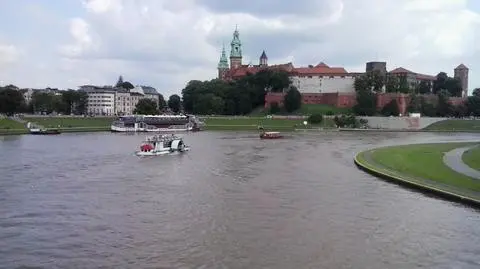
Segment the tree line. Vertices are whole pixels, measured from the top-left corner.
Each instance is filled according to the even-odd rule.
[[[449,97],[461,97],[462,93],[462,89],[460,81],[455,78],[448,77],[445,72],[440,72],[432,83],[425,81],[411,84],[405,76],[383,75],[377,71],[372,71],[364,74],[356,78],[354,85],[356,93],[356,104],[353,109],[354,113],[358,115],[369,116],[380,114],[387,116],[399,116],[399,109],[396,100],[391,101],[378,111],[377,108],[377,94],[384,90],[388,93],[400,93],[409,94],[409,103],[406,110],[411,113],[420,113],[425,116],[436,117],[455,117],[480,116],[480,89],[475,89],[473,95],[468,97],[464,102],[454,105],[449,102]]]

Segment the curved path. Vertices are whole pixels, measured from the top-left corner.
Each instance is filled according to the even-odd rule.
[[[446,153],[445,154],[443,158],[443,161],[448,167],[457,172],[473,178],[479,179],[480,181],[480,171],[478,171],[470,167],[463,162],[462,157],[463,153],[468,150],[472,148],[476,147],[479,145],[474,145],[476,146],[473,146],[457,148]]]

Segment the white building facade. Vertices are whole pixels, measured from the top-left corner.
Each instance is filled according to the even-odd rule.
[[[352,93],[355,91],[354,87],[355,77],[350,75],[340,76],[321,75],[301,76],[295,75],[290,77],[293,86],[294,86],[298,89],[300,93]]]
[[[87,113],[91,115],[103,115],[107,116],[122,115],[130,115],[134,114],[135,107],[141,99],[148,98],[156,102],[158,106],[159,100],[159,94],[153,87],[138,86],[128,92],[128,90],[110,87],[101,87],[86,85],[79,88],[88,94]]]

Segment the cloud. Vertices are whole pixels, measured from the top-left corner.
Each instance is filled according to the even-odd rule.
[[[16,63],[20,56],[20,51],[16,46],[9,44],[0,44],[0,69],[7,68],[11,65],[15,63]]]
[[[244,62],[257,63],[261,52],[265,50],[271,63],[281,63],[292,60],[296,66],[315,64],[323,60],[329,65],[343,66],[352,71],[363,71],[366,61],[377,60],[387,61],[389,70],[400,66],[419,72],[434,74],[444,70],[452,75],[454,67],[463,62],[470,67],[470,86],[480,86],[479,66],[473,55],[479,55],[479,29],[480,19],[478,11],[469,8],[467,1],[457,0],[347,0],[251,1],[187,0],[177,1],[155,0],[86,0],[82,2],[67,1],[60,7],[49,6],[49,0],[36,1],[36,13],[47,9],[49,21],[57,20],[57,24],[43,24],[36,21],[35,33],[43,33],[43,38],[34,40],[22,34],[22,24],[29,20],[40,20],[41,15],[18,19],[9,17],[12,33],[2,37],[0,44],[15,44],[14,48],[19,47],[26,48],[25,57],[15,56],[16,68],[0,74],[0,81],[8,81],[21,86],[43,87],[47,85],[73,88],[84,83],[103,84],[113,84],[120,75],[136,84],[146,84],[156,87],[166,95],[179,92],[190,79],[214,79],[222,45],[229,46],[235,26],[238,25],[243,46]],[[0,46],[0,55],[6,49]],[[26,8],[19,4],[16,9]]]

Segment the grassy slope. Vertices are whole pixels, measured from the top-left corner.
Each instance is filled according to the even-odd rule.
[[[277,130],[292,130],[296,128],[304,128],[303,123],[304,120],[282,119],[268,119],[264,117],[236,118],[232,117],[231,118],[225,117],[220,118],[207,118],[204,120],[206,129],[209,130],[257,130],[258,126],[262,126],[266,129]],[[331,119],[324,119],[323,123],[319,125],[311,126],[316,128],[321,127],[331,127],[333,123]]]
[[[424,130],[437,131],[465,131],[480,132],[480,120],[468,120],[450,119],[452,120],[447,120],[436,122],[424,128]]]
[[[114,118],[85,118],[63,117],[30,117],[32,118],[25,117],[24,120],[39,124],[46,128],[55,128],[59,126],[64,128],[87,127],[102,127],[106,128],[110,126]]]
[[[283,115],[287,114],[296,115],[305,115],[320,114],[324,115],[328,112],[330,111],[334,113],[335,114],[345,114],[351,112],[351,110],[346,108],[339,108],[332,106],[328,105],[314,104],[303,104],[300,109],[292,113],[278,113],[279,115],[284,114]],[[253,116],[262,116],[270,114],[268,110],[266,112],[263,107],[259,107],[254,110],[250,115]]]
[[[467,151],[463,154],[462,159],[464,162],[466,164],[472,168],[480,171],[480,145]]]
[[[400,175],[406,175],[418,179],[425,179],[434,182],[440,183],[440,185],[445,185],[454,187],[455,189],[464,190],[474,193],[480,197],[480,181],[471,178],[456,172],[447,167],[443,162],[443,154],[451,150],[471,143],[447,143],[443,144],[433,144],[411,145],[381,148],[373,151],[370,156],[373,161],[385,167],[399,172]]]
[[[18,130],[22,130],[27,128],[23,124],[13,120],[4,118],[6,119],[0,119],[0,130],[13,129]]]

